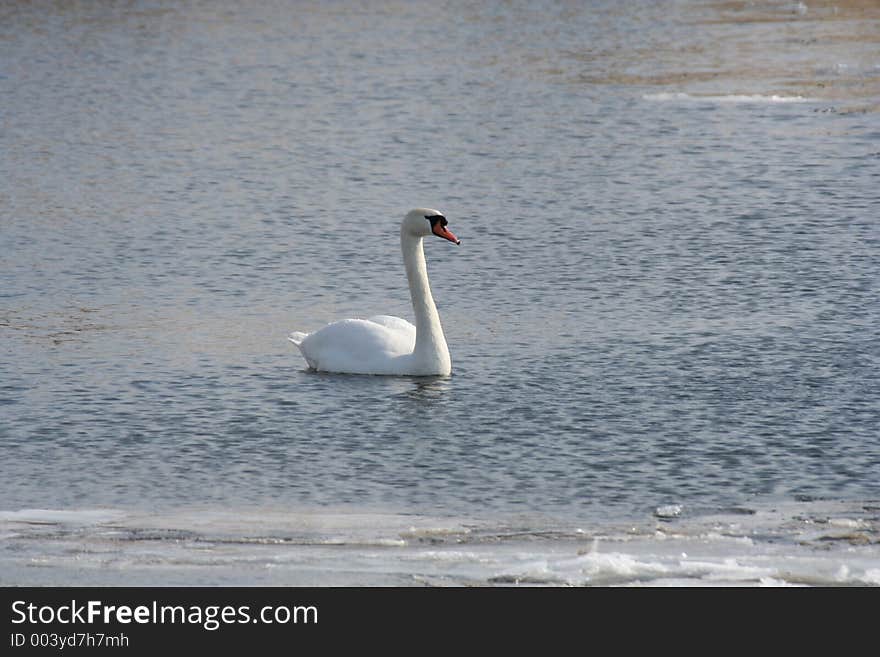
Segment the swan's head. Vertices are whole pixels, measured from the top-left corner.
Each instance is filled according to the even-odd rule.
[[[432,234],[450,241],[456,244],[460,244],[460,240],[447,228],[448,222],[446,218],[437,210],[425,208],[417,208],[409,212],[404,219],[402,226],[403,231],[417,237],[425,237]]]

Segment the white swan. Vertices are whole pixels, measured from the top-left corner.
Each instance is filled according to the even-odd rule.
[[[438,313],[430,289],[423,247],[423,237],[433,234],[460,245],[460,241],[447,227],[448,221],[438,210],[420,208],[409,211],[401,225],[401,246],[416,323],[415,326],[401,318],[382,315],[364,319],[347,319],[334,322],[313,333],[292,332],[288,338],[297,345],[310,368],[316,371],[356,374],[402,375],[420,376],[447,375],[451,373],[451,360]]]

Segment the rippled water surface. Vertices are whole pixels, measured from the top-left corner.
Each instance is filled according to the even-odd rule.
[[[104,508],[164,513],[186,509],[354,509],[360,512],[496,517],[519,514],[598,523],[650,514],[664,504],[707,513],[777,500],[871,500],[880,495],[880,8],[872,2],[312,3],[14,2],[0,8],[0,168],[0,506],[3,510]],[[429,273],[454,363],[451,378],[421,379],[312,374],[285,335],[344,317],[390,314],[412,318],[397,236],[400,218],[416,205],[443,210],[463,244],[426,243]]]

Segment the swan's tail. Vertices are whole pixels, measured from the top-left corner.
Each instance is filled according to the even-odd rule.
[[[288,339],[298,347],[300,346],[302,342],[309,334],[301,332],[295,331],[289,334]]]
[[[302,356],[306,361],[311,370],[317,370],[316,363],[311,360],[303,348],[302,343],[309,334],[303,332],[295,331],[289,334],[288,339],[297,346]]]

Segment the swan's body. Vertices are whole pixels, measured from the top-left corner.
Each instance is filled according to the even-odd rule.
[[[419,376],[448,375],[451,371],[451,360],[437,310],[430,289],[423,247],[423,237],[433,234],[458,244],[459,240],[446,228],[447,220],[436,210],[421,208],[408,212],[401,225],[401,246],[416,322],[415,326],[404,319],[385,315],[374,316],[368,319],[347,319],[334,322],[313,333],[294,332],[288,337],[299,349],[311,369],[319,371],[356,374],[403,375]]]

